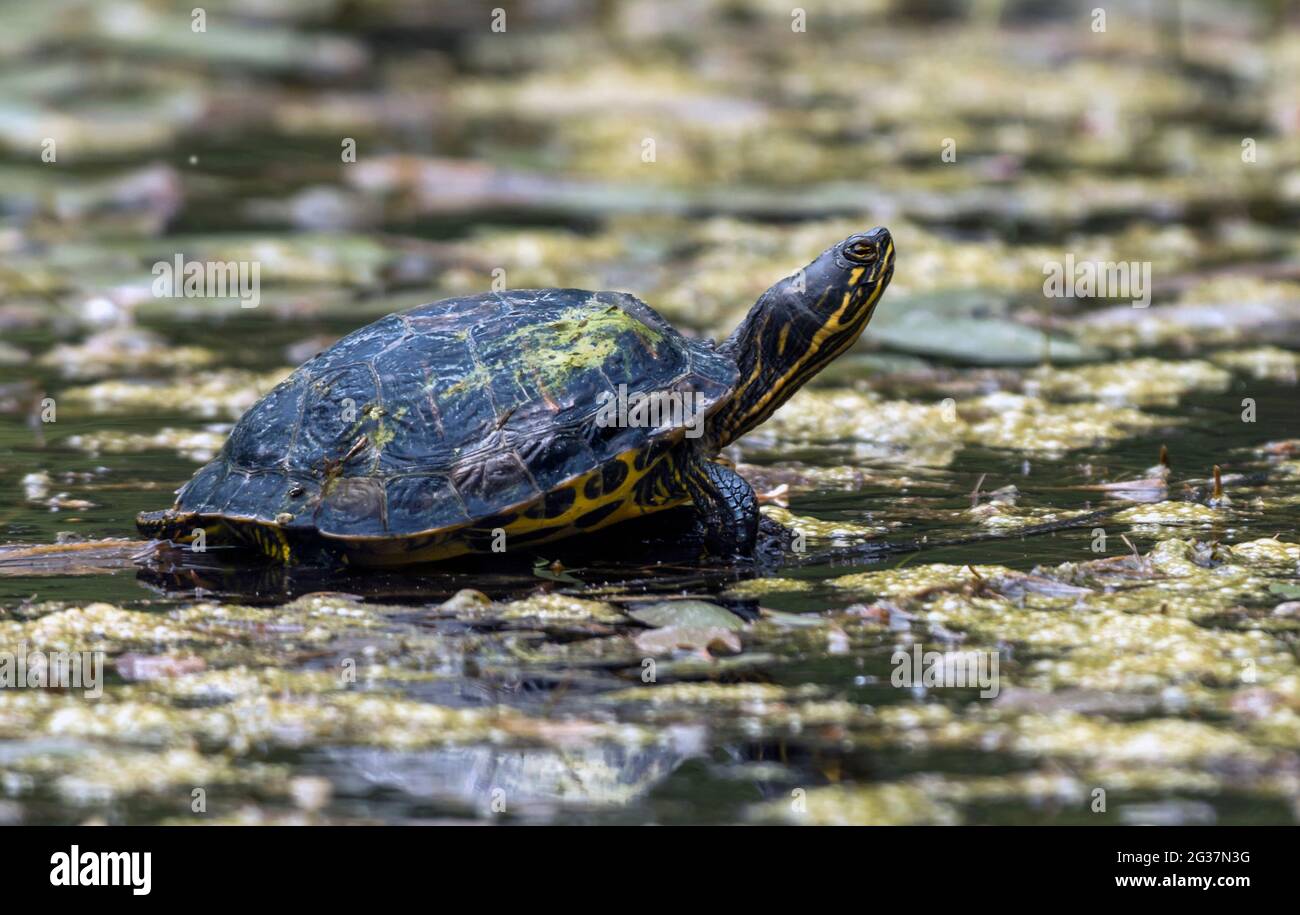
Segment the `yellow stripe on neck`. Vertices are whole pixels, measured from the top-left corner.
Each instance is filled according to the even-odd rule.
[[[788,371],[775,380],[768,391],[759,399],[747,413],[747,417],[765,417],[766,406],[780,395],[791,381],[804,378],[803,368],[819,354],[821,347],[827,338],[845,329],[847,325],[841,324],[841,319],[852,305],[852,290],[844,293],[841,304],[817,331],[805,352]],[[878,284],[867,301],[859,307],[862,313],[869,314],[883,291],[883,286]],[[836,357],[854,342],[850,339],[844,346],[827,357],[827,361]],[[761,359],[756,359],[756,368],[749,383],[756,383],[760,376],[757,366],[761,365]],[[855,280],[864,267],[853,273]],[[751,426],[747,419],[740,427]],[[782,332],[789,328],[788,322]]]

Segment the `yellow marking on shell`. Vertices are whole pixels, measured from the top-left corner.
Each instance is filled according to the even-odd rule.
[[[224,528],[220,522],[200,524],[191,523],[186,525],[185,532],[167,537],[173,542],[179,544],[188,544],[193,543],[197,536],[195,531],[202,530],[205,537],[218,537],[223,532]]]
[[[287,564],[292,560],[292,550],[285,532],[277,526],[259,523],[239,523],[232,525],[227,522],[227,528],[236,539],[253,546],[264,555]]]
[[[667,506],[643,506],[634,499],[636,483],[668,456],[663,456],[642,470],[637,470],[635,464],[640,448],[619,455],[617,459],[628,469],[625,478],[613,493],[603,493],[595,499],[587,499],[584,494],[587,481],[603,475],[598,467],[570,485],[577,491],[574,504],[562,514],[551,518],[533,519],[522,515],[505,528],[508,540],[510,534],[521,534],[544,528],[555,528],[572,533],[575,522],[589,513],[602,508],[611,503],[620,502],[620,507],[607,518],[589,528],[582,528],[583,532],[659,510]]]
[[[277,527],[273,529],[279,542],[279,558],[286,563],[289,561],[292,551],[287,536],[281,528]]]
[[[517,518],[504,527],[506,550],[510,550],[510,538],[545,528],[555,528],[554,534],[527,541],[527,548],[578,534],[586,534],[616,523],[688,503],[688,496],[654,505],[642,505],[635,500],[635,487],[638,481],[671,456],[667,451],[641,471],[634,464],[642,449],[632,449],[615,458],[627,467],[626,477],[613,493],[604,492],[595,499],[587,499],[583,494],[587,482],[602,475],[601,468],[596,468],[564,487],[576,489],[575,503],[561,514],[551,518],[528,518],[522,513],[528,506],[522,508]],[[482,534],[484,529],[468,525],[436,533],[423,538],[398,538],[372,541],[363,545],[341,540],[356,565],[386,566],[439,561],[479,551],[465,536],[472,532]],[[592,526],[580,529],[573,526],[580,517],[612,503],[620,503],[618,509]]]

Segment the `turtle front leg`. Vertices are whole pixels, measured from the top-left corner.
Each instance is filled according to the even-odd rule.
[[[724,557],[751,557],[754,553],[759,526],[760,516],[757,499],[751,486],[733,469],[706,459],[688,461],[684,480],[705,531],[705,547],[712,554]]]

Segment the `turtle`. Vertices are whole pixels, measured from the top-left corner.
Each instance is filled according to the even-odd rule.
[[[649,306],[629,293],[570,289],[511,289],[443,300],[381,318],[341,339],[302,365],[241,416],[218,455],[179,490],[172,508],[138,514],[137,527],[144,536],[204,548],[212,543],[250,546],[285,564],[397,566],[527,548],[682,506],[693,506],[706,555],[732,559],[753,557],[759,533],[758,501],[751,487],[719,453],[768,418],[804,383],[856,342],[893,275],[895,246],[888,230],[880,227],[847,238],[766,290],[724,343],[685,337]]]

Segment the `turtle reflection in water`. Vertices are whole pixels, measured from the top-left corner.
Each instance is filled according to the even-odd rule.
[[[765,292],[722,345],[684,338],[647,304],[625,293],[563,289],[517,290],[444,300],[382,319],[349,335],[305,364],[242,416],[219,456],[182,488],[172,509],[140,514],[137,525],[144,535],[173,542],[246,543],[283,562],[393,566],[524,547],[580,534],[683,505],[693,505],[708,553],[721,557],[748,557],[755,551],[760,518],[754,491],[734,470],[716,460],[720,450],[770,417],[798,388],[856,342],[893,275],[894,245],[886,228],[847,238]],[[629,402],[666,394],[685,396],[702,423],[689,428],[680,410],[655,425],[609,422],[607,406],[615,394]]]

